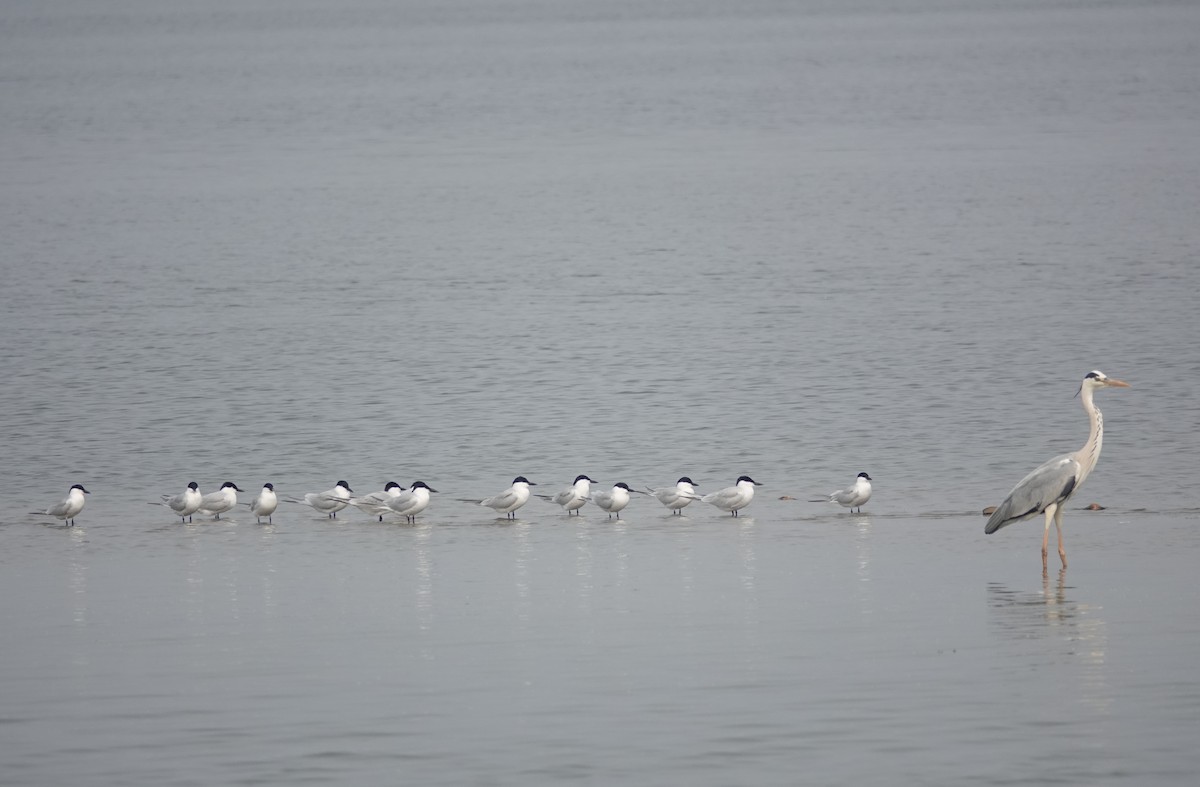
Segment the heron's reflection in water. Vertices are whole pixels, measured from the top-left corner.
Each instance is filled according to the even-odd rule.
[[[1013,591],[1001,583],[988,584],[989,613],[992,623],[1006,638],[1031,645],[1022,655],[1028,655],[1030,669],[1056,664],[1069,664],[1080,681],[1080,701],[1106,716],[1111,709],[1113,699],[1106,673],[1108,641],[1107,624],[1100,615],[1101,607],[1076,600],[1073,593],[1074,587],[1066,585],[1066,569],[1061,569],[1053,580],[1049,571],[1043,571],[1041,591]]]

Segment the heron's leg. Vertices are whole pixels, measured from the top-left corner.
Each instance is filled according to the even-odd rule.
[[[1054,517],[1058,538],[1058,551],[1062,564],[1064,570],[1067,566],[1067,560],[1064,547],[1062,527],[1063,517],[1063,508],[1060,504],[1055,511]]]
[[[1048,546],[1048,536],[1051,523],[1054,518],[1056,508],[1053,504],[1045,509],[1045,521],[1042,549],[1043,568],[1045,572],[1047,566]]]

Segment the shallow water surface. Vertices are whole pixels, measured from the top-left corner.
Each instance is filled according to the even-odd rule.
[[[1187,537],[1196,516],[1094,515],[1070,543],[1076,566],[1040,577],[1033,529],[1010,535],[1010,544],[983,538],[976,520],[836,514],[799,518],[782,502],[752,517],[672,516],[642,506],[620,523],[592,514],[570,521],[541,507],[511,524],[458,510],[407,527],[292,515],[271,527],[246,521],[169,526],[119,519],[68,528],[8,525],[2,590],[21,606],[6,605],[5,629],[22,633],[4,660],[6,769],[14,781],[89,780],[187,783],[404,778],[430,783],[629,778],[644,782],[789,782],[801,771],[817,781],[887,783],[896,779],[1093,782],[1125,778],[1168,781],[1188,779],[1196,690],[1189,662],[1172,653],[1200,645],[1194,616],[1166,614],[1196,600],[1186,569],[1195,553],[1163,557],[1156,540]],[[1103,542],[1133,525],[1154,534],[1122,553]],[[1158,580],[1135,584],[1111,577],[1153,576]]]

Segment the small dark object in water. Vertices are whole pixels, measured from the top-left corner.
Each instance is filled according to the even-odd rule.
[[[1106,507],[1102,506],[1099,504],[1094,502],[1085,508],[1085,510],[1096,511],[1105,510]]]
[[[785,495],[779,498],[780,500],[789,501],[797,499],[791,496]]]
[[[985,516],[989,516],[996,511],[996,506],[990,506],[983,509],[982,514]]]

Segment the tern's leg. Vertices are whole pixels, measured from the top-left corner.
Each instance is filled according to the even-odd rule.
[[[1063,521],[1063,508],[1060,504],[1056,510],[1054,516],[1058,539],[1058,551],[1062,564],[1064,570],[1067,566],[1067,561],[1063,539],[1062,525]]]

